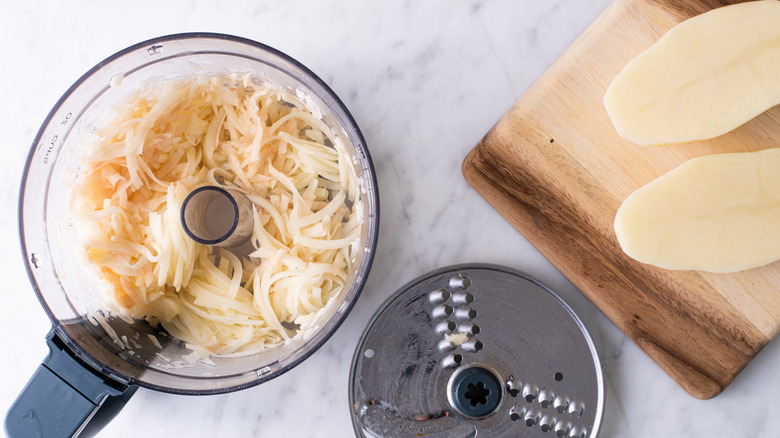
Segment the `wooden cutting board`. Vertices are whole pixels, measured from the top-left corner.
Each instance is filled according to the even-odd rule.
[[[607,86],[628,61],[655,42],[669,28],[687,18],[728,3],[724,1],[616,0],[570,47],[468,154],[462,166],[466,180],[659,366],[692,396],[707,399],[720,393],[778,331],[780,324],[780,263],[735,274],[716,274],[694,271],[668,271],[634,261],[621,252],[612,228],[615,213],[626,195],[690,158],[714,153],[752,151],[780,145],[780,107],[776,107],[733,132],[713,140],[659,148],[639,147],[619,137],[610,123],[602,101]]]

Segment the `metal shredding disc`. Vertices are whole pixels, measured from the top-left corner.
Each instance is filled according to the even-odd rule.
[[[596,437],[601,422],[604,400],[603,374],[595,347],[585,327],[569,306],[545,286],[521,273],[499,266],[478,264],[453,266],[437,270],[408,283],[384,303],[365,330],[353,358],[349,387],[353,425],[359,437],[554,437]]]

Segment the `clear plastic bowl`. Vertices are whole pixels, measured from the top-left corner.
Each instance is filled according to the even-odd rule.
[[[196,33],[166,36],[136,44],[106,59],[81,77],[54,106],[37,135],[27,161],[20,196],[20,234],[29,276],[42,305],[53,322],[54,331],[78,357],[104,375],[121,383],[181,394],[210,394],[228,392],[256,385],[282,374],[310,356],[331,336],[350,311],[366,281],[376,245],[378,228],[378,199],[374,169],[362,135],[345,106],[326,84],[305,67],[285,54],[256,42],[228,35]],[[81,139],[97,127],[113,105],[127,93],[145,81],[203,74],[248,73],[255,77],[286,88],[294,93],[299,90],[310,96],[322,110],[323,120],[335,130],[352,156],[350,162],[362,182],[363,248],[346,288],[318,321],[318,328],[297,336],[285,345],[245,357],[228,358],[212,357],[213,364],[184,360],[189,351],[179,342],[163,335],[141,320],[129,324],[116,317],[107,323],[119,337],[125,336],[133,348],[121,349],[102,326],[90,323],[86,316],[96,305],[89,279],[73,257],[75,232],[71,223],[63,223],[67,182],[72,180],[78,165],[77,159],[84,143]],[[120,87],[109,87],[111,79],[123,76]],[[148,334],[155,335],[162,345],[162,351],[154,344]]]

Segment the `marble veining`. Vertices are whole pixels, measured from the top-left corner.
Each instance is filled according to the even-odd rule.
[[[349,367],[357,341],[373,312],[402,284],[429,270],[455,263],[476,262],[498,263],[522,270],[551,287],[575,309],[587,325],[600,352],[607,384],[602,437],[715,436],[780,436],[780,418],[771,410],[780,394],[780,345],[771,342],[722,394],[707,402],[691,398],[660,370],[464,181],[459,167],[468,151],[560,54],[609,4],[608,0],[531,0],[455,1],[443,0],[390,2],[314,0],[291,2],[240,1],[230,2],[141,1],[114,3],[81,0],[28,2],[12,0],[4,3],[0,17],[3,67],[0,71],[0,149],[0,238],[6,250],[0,253],[4,289],[0,296],[0,410],[4,413],[46,353],[44,338],[50,325],[29,284],[19,249],[16,214],[19,183],[27,151],[40,124],[61,94],[82,74],[105,57],[133,43],[164,34],[191,31],[210,31],[234,34],[266,43],[291,55],[320,75],[342,98],[363,130],[376,166],[381,198],[380,244],[368,283],[352,313],[332,339],[306,362],[275,380],[243,391],[215,396],[178,396],[141,389],[100,436],[353,437],[347,395]]]

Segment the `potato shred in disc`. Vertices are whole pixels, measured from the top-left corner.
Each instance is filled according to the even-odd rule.
[[[115,107],[112,117],[83,152],[72,196],[83,255],[106,287],[108,302],[119,314],[156,323],[192,348],[207,354],[232,355],[248,354],[276,345],[296,334],[281,323],[311,324],[320,309],[344,289],[361,245],[360,187],[343,145],[331,129],[298,98],[282,90],[244,77],[203,76],[171,80],[139,88]],[[205,185],[231,187],[247,195],[253,204],[254,228],[251,240],[254,251],[242,260],[227,250],[217,252],[188,238],[179,222],[182,201],[192,190]]]

